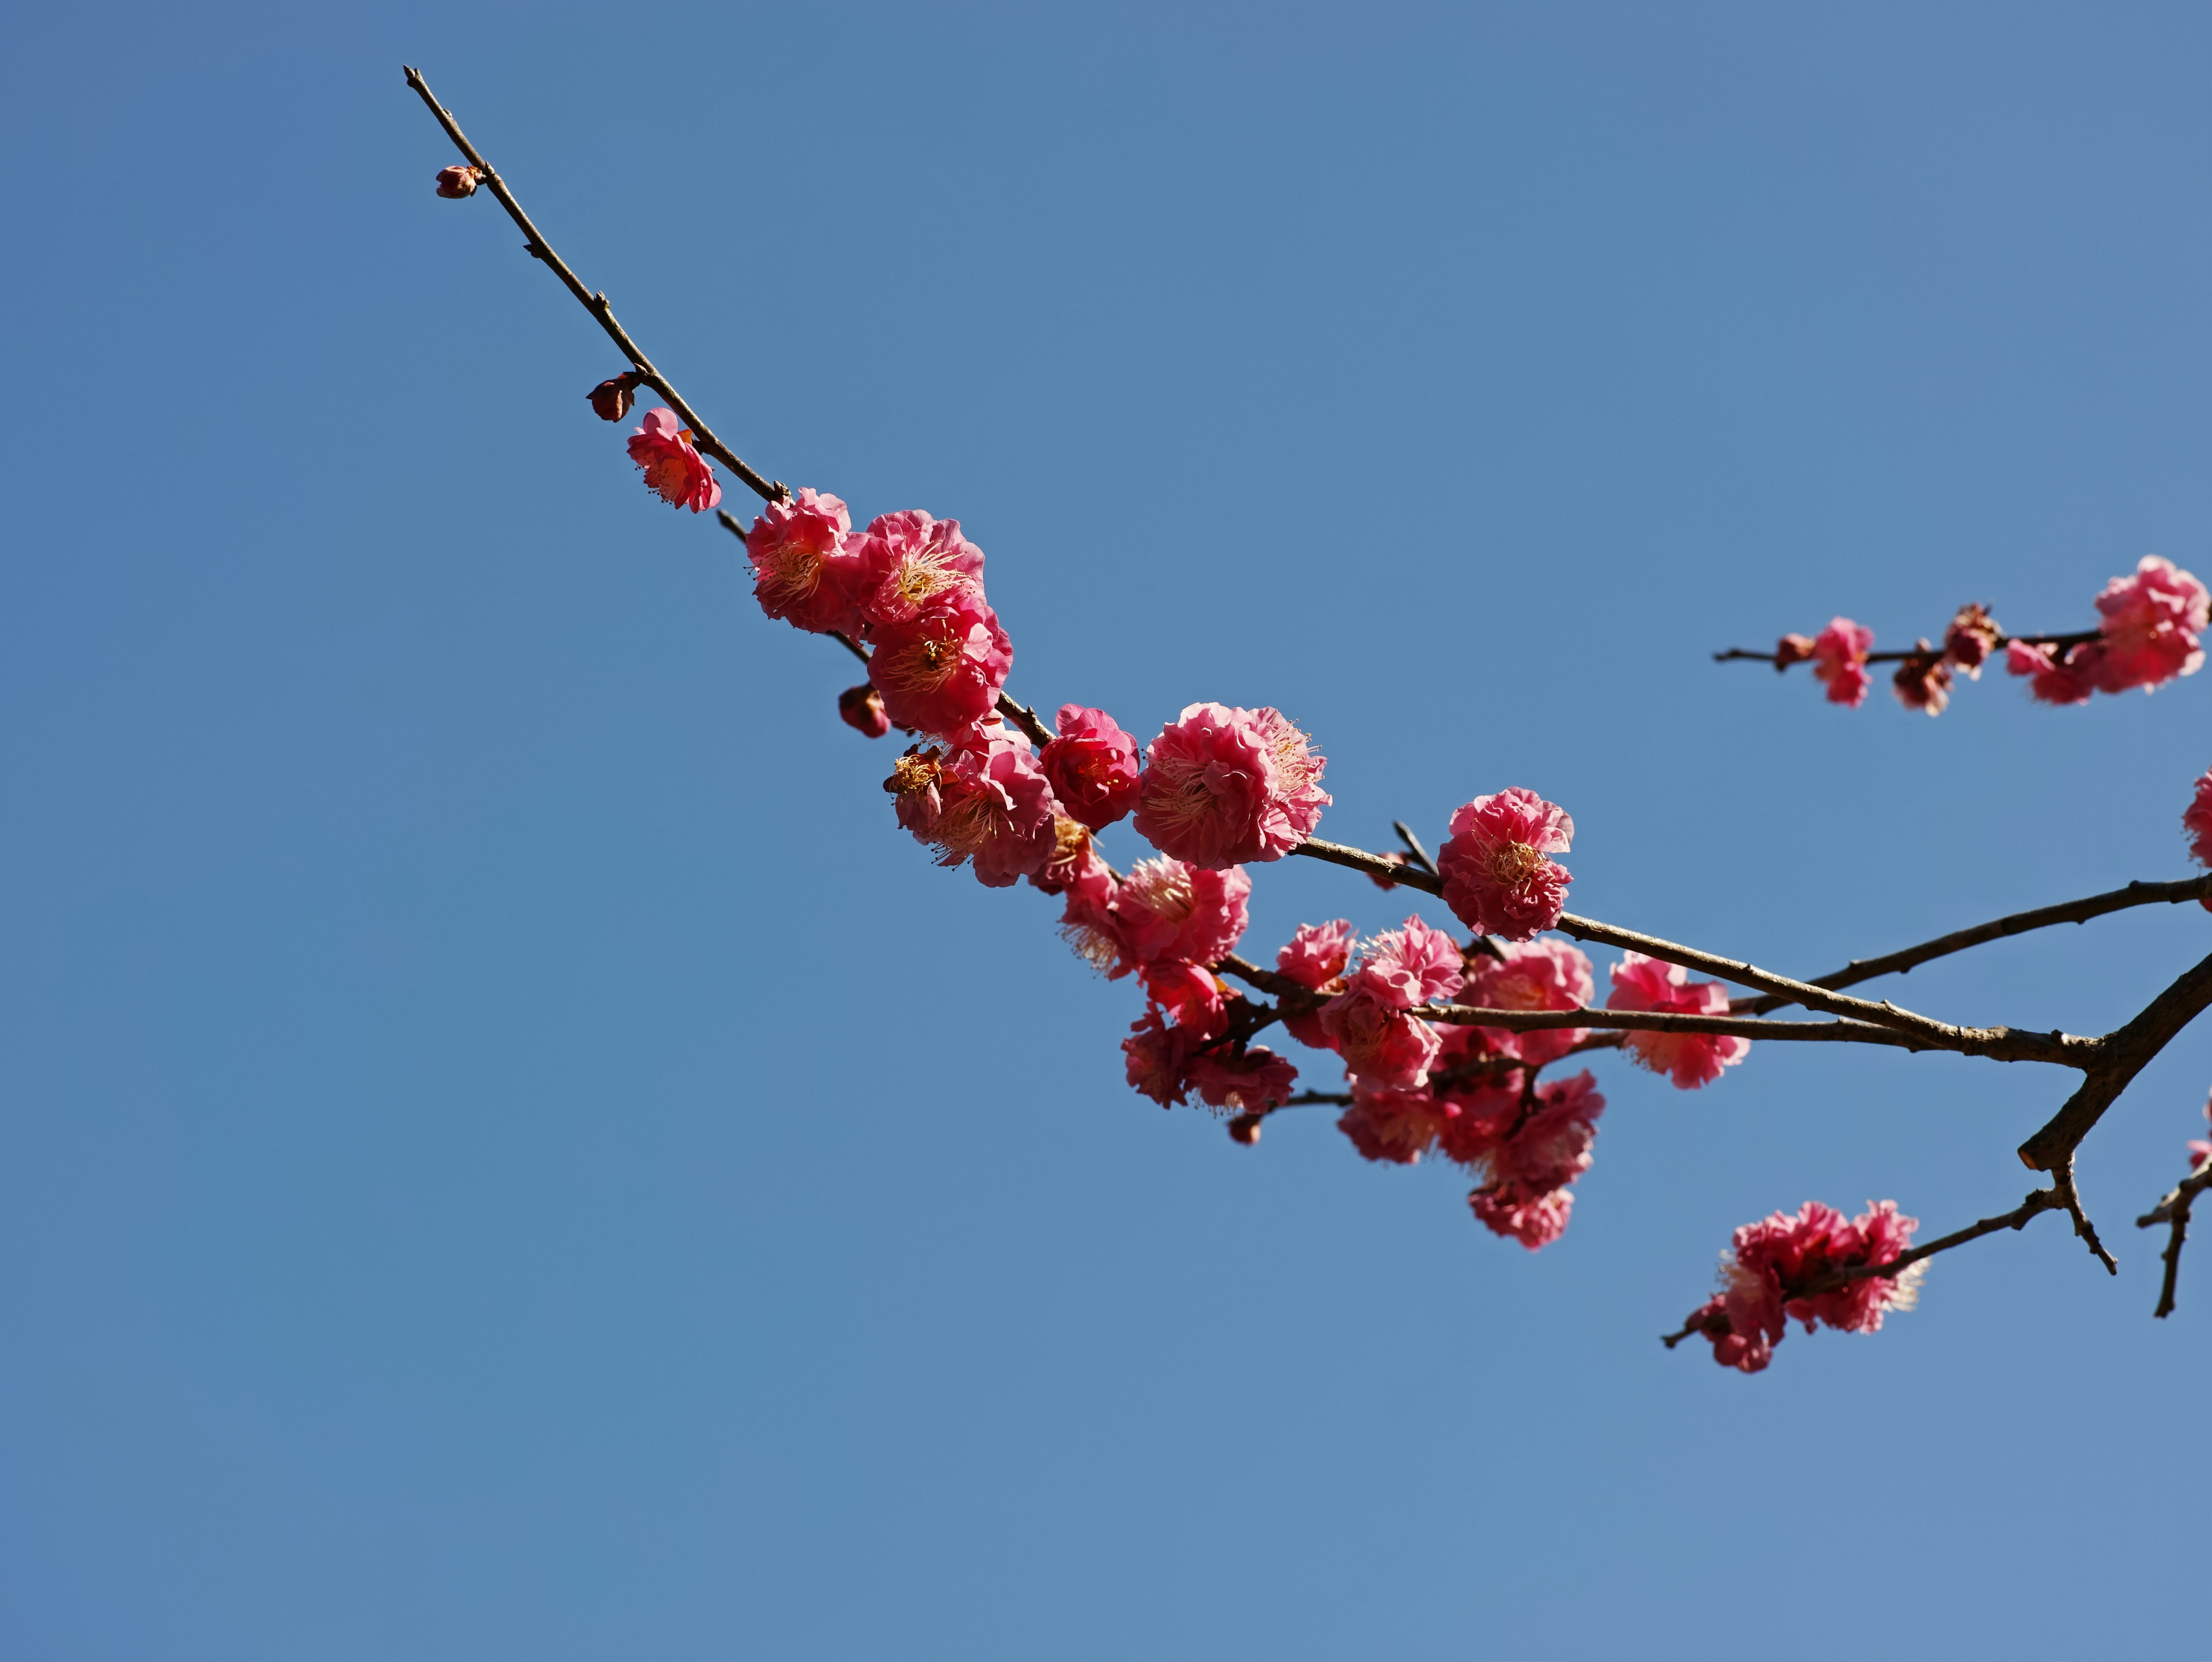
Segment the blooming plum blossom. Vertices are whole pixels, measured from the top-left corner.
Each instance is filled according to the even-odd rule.
[[[1838,615],[1814,639],[1812,649],[1814,677],[1826,685],[1826,700],[1856,709],[1863,703],[1870,683],[1864,665],[1874,642],[1874,631]]]
[[[1435,1146],[1441,1129],[1458,1111],[1455,1105],[1440,1100],[1425,1090],[1384,1087],[1354,1080],[1352,1105],[1339,1119],[1338,1127],[1364,1158],[1375,1162],[1414,1165]]]
[[[1040,763],[1066,813],[1096,831],[1127,816],[1136,800],[1139,771],[1136,740],[1103,711],[1071,703],[1061,707],[1057,718],[1058,736],[1044,746]]]
[[[1248,924],[1251,878],[1239,867],[1218,871],[1162,856],[1138,861],[1118,887],[1113,904],[1115,930],[1130,959],[1139,964],[1170,957],[1197,964],[1212,964],[1234,949]]]
[[[1686,1328],[1712,1341],[1716,1362],[1752,1373],[1767,1367],[1772,1346],[1784,1336],[1786,1318],[1798,1318],[1808,1333],[1822,1324],[1849,1331],[1878,1331],[1887,1311],[1913,1308],[1925,1263],[1916,1263],[1895,1276],[1863,1276],[1820,1285],[1838,1272],[1889,1263],[1909,1248],[1917,1221],[1900,1215],[1893,1202],[1875,1203],[1853,1220],[1818,1202],[1807,1202],[1795,1216],[1779,1213],[1736,1229],[1730,1251],[1723,1259],[1723,1292],[1692,1315]]]
[[[1349,921],[1339,919],[1322,925],[1300,925],[1291,942],[1278,951],[1278,971],[1313,993],[1334,995],[1343,990],[1342,977],[1353,946],[1353,931]],[[1294,1010],[1285,1007],[1281,1019],[1285,1030],[1297,1041],[1320,1050],[1332,1048],[1322,1026],[1318,1009]]]
[[[951,751],[910,749],[884,784],[896,795],[898,822],[920,841],[939,850],[939,864],[951,867],[970,861],[977,880],[988,886],[1006,887],[1040,870],[1054,852],[1055,813],[1051,793],[1026,740],[996,728],[987,729],[976,746]]]
[[[858,605],[867,568],[851,543],[849,511],[842,499],[804,487],[793,497],[769,502],[744,539],[755,576],[755,597],[767,617],[782,619],[805,631],[857,633],[861,623]]]
[[[1969,603],[1960,609],[1946,630],[1943,651],[1945,662],[1972,679],[1978,679],[1984,662],[2004,638],[2002,628],[1979,603]]]
[[[1571,849],[1573,820],[1564,810],[1523,788],[1513,788],[1468,802],[1455,812],[1437,861],[1444,900],[1456,916],[1477,931],[1523,942],[1556,924],[1563,911],[1570,873],[1546,856]]]
[[[838,709],[841,720],[868,738],[881,738],[889,732],[890,725],[879,695],[872,685],[865,683],[844,690],[838,697]]]
[[[1030,876],[1031,884],[1049,896],[1066,892],[1092,870],[1111,873],[1097,852],[1088,829],[1058,811],[1054,824],[1054,847],[1042,866]]]
[[[2084,661],[2085,644],[2069,648],[2063,660],[2056,656],[2053,647],[2046,643],[2032,643],[2015,638],[2007,645],[2007,672],[2014,676],[2031,677],[2030,694],[2038,701],[2059,706],[2086,702],[2094,690],[2087,666]]]
[[[1471,1108],[1461,1117],[1467,1130],[1447,1135],[1448,1152],[1485,1172],[1488,1180],[1469,1194],[1470,1205],[1478,1219],[1496,1233],[1516,1239],[1527,1249],[1535,1251],[1558,1239],[1567,1225],[1573,1201],[1569,1188],[1592,1164],[1597,1121],[1606,1104],[1587,1069],[1567,1080],[1551,1082],[1537,1091],[1534,1107],[1501,1127],[1499,1109]],[[1511,1093],[1491,1092],[1492,1100]]]
[[[1462,983],[1459,948],[1449,936],[1410,916],[1401,929],[1387,932],[1368,945],[1358,965],[1345,977],[1345,989],[1321,1009],[1319,1024],[1329,1044],[1340,1053],[1353,1079],[1373,1087],[1413,1091],[1425,1086],[1442,1039],[1428,1022],[1407,1014],[1413,1007],[1451,997]]]
[[[921,510],[904,510],[878,516],[852,542],[851,551],[860,573],[854,586],[854,600],[869,625],[909,623],[937,598],[957,586],[981,587],[984,556],[982,551],[962,535],[957,520],[938,521]]]
[[[1179,959],[1162,959],[1143,965],[1139,971],[1149,1001],[1165,1013],[1175,1025],[1206,1041],[1219,1038],[1226,1030],[1226,1001],[1224,986],[1212,972],[1200,965]]]
[[[1470,956],[1460,1001],[1477,1008],[1522,1011],[1558,1011],[1589,1007],[1595,993],[1592,965],[1585,954],[1568,942],[1550,940],[1530,942],[1507,942],[1498,947],[1501,957]],[[1539,1065],[1558,1059],[1589,1036],[1588,1028],[1520,1031],[1484,1027],[1475,1029],[1490,1051]]]
[[[693,436],[670,409],[656,408],[642,417],[641,428],[628,439],[627,450],[633,462],[642,469],[645,485],[672,506],[689,508],[696,514],[717,506],[722,493],[710,467],[694,446]]]
[[[979,588],[963,583],[938,594],[906,621],[871,625],[875,648],[869,665],[870,679],[882,694],[892,723],[939,737],[956,739],[988,719],[1013,661],[1011,642]]]
[[[1307,736],[1273,708],[1247,709],[1213,703],[1193,703],[1151,743],[1139,779],[1133,824],[1136,830],[1162,852],[1194,865],[1216,868],[1279,859],[1309,837],[1331,798],[1318,788],[1326,758],[1314,752]]]
[[[1234,1056],[1213,1049],[1192,1055],[1186,1064],[1187,1080],[1206,1105],[1231,1111],[1243,1117],[1262,1116],[1287,1101],[1292,1093],[1297,1075],[1297,1067],[1265,1047],[1254,1045]]]
[[[1892,680],[1895,696],[1907,709],[1924,711],[1932,717],[1940,715],[1948,704],[1953,673],[1947,660],[1929,647],[1924,637],[1918,642],[1916,650],[1900,664]]]
[[[1127,1081],[1131,1087],[1164,1108],[1186,1102],[1188,1082],[1187,1070],[1193,1038],[1191,1031],[1165,1023],[1158,1008],[1149,1006],[1142,1017],[1132,1026],[1130,1037],[1122,1042]]]
[[[2192,802],[2183,816],[2183,825],[2191,839],[2191,855],[2197,863],[2212,868],[2212,769],[2195,781]]]
[[[1614,986],[1606,1006],[1610,1010],[1671,1012],[1723,1016],[1729,1011],[1726,990],[1717,982],[1690,983],[1686,969],[1629,952],[1608,971]],[[1654,1072],[1669,1075],[1678,1088],[1695,1089],[1717,1078],[1723,1068],[1738,1063],[1749,1053],[1749,1039],[1719,1034],[1631,1032],[1625,1036],[1624,1044],[1636,1061]]]
[[[1060,932],[1075,952],[1109,979],[1120,979],[1136,967],[1137,959],[1126,943],[1117,904],[1121,884],[1109,866],[1094,854],[1077,867],[1064,886],[1065,901]]]
[[[2212,593],[2191,574],[2158,557],[2145,557],[2132,577],[2113,577],[2095,600],[2102,619],[2099,638],[2093,645],[2087,667],[2099,690],[2112,694],[2138,687],[2148,691],[2178,677],[2194,673],[2205,661],[2198,637],[2212,625]]]

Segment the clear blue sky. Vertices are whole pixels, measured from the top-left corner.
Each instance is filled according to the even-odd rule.
[[[399,76],[419,63],[581,273],[763,471],[884,509],[956,514],[986,550],[1025,697],[1103,704],[1145,735],[1191,699],[1280,705],[1328,752],[1329,835],[1371,845],[1510,783],[1571,809],[1577,910],[1807,973],[2004,910],[2185,870],[2176,816],[2212,753],[2212,679],[2056,713],[1987,679],[1936,722],[1706,656],[1850,612],[1896,645],[1978,598],[2020,629],[2081,627],[2097,587],[2150,551],[2210,571],[2207,14],[2188,6],[940,9],[441,6],[14,9],[4,22],[8,554],[0,572],[0,1654],[28,1659],[1404,1658],[2172,1653],[2201,1646],[2203,1388],[2212,1349],[2212,1240],[2154,1324],[2155,1243],[2130,1221],[2176,1175],[2212,1074],[2212,1028],[2191,1033],[2136,1085],[2084,1155],[2083,1189],[2124,1262],[2113,1283],[2051,1221],[1939,1261],[1919,1310],[1875,1338],[1795,1334],[1752,1380],[1655,1341],[1703,1295],[1730,1228],[1772,1208],[1892,1196],[1939,1230],[2014,1204],[2027,1184],[2011,1152],[2064,1084],[2026,1065],[1765,1050],[1702,1093],[1601,1062],[1610,1108],[1568,1237],[1534,1257],[1473,1223],[1455,1172],[1366,1166],[1320,1113],[1279,1118],[1255,1152],[1123,1087],[1116,1045],[1136,999],[1070,958],[1043,898],[933,869],[878,788],[892,755],[837,724],[840,654],[757,616],[725,533],[651,502],[582,394],[620,364],[489,202],[432,197],[450,151]],[[1917,971],[1896,995],[1948,1017],[2102,1031],[2212,943],[2197,910],[2112,919]],[[1252,948],[1340,913],[1375,928],[1406,910],[1352,875],[1293,861],[1258,873]]]

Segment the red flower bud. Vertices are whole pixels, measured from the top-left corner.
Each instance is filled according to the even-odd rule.
[[[617,422],[625,418],[631,410],[639,378],[634,371],[600,382],[586,396],[595,413],[605,421]]]
[[[872,685],[863,684],[846,689],[838,697],[839,715],[846,723],[869,738],[880,738],[888,733],[890,724],[880,694]]]
[[[1796,634],[1783,636],[1778,643],[1774,661],[1778,670],[1785,669],[1794,663],[1808,660],[1814,656],[1814,643],[1812,638]]]
[[[473,195],[482,177],[481,170],[471,165],[456,165],[441,170],[436,176],[436,192],[441,198],[462,198]]]
[[[1253,1113],[1239,1114],[1230,1121],[1227,1127],[1229,1135],[1233,1141],[1246,1147],[1256,1145],[1261,1136],[1261,1123],[1264,1115]]]

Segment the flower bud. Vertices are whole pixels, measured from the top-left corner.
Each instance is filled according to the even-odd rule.
[[[462,199],[475,193],[482,177],[481,170],[471,165],[456,165],[441,170],[436,176],[436,193],[441,198]]]
[[[1797,634],[1788,634],[1780,638],[1773,658],[1778,671],[1784,670],[1796,662],[1808,660],[1814,656],[1814,642],[1812,638]]]
[[[1228,1123],[1228,1132],[1232,1141],[1248,1147],[1256,1145],[1261,1136],[1261,1123],[1265,1115],[1254,1113],[1238,1114]]]
[[[635,389],[640,379],[635,371],[626,373],[599,383],[586,396],[594,411],[604,421],[617,422],[625,418],[632,408]]]
[[[1948,661],[1973,679],[1978,679],[1984,663],[2003,638],[2002,629],[1980,604],[1972,603],[1961,607],[1947,630],[1943,653]]]
[[[883,737],[889,732],[890,723],[881,695],[872,685],[864,683],[847,689],[838,696],[839,715],[848,725],[872,739]]]

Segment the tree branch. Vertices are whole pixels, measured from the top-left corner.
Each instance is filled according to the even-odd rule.
[[[1995,647],[2002,648],[2016,641],[2023,644],[2049,646],[2063,650],[2099,639],[2102,630],[2092,630],[2061,635],[2034,635],[1996,637]],[[1733,648],[1711,654],[1714,662],[1748,661],[1777,664],[1779,670],[1786,670],[1791,665],[1778,662],[1778,653]],[[1901,662],[1916,658],[1942,655],[1941,647],[1930,650],[1899,649],[1868,653],[1863,661],[1869,663]],[[1800,658],[1791,662],[1809,661]]]
[[[2078,922],[2134,906],[2212,899],[2212,873],[2203,876],[2166,882],[2131,881],[2125,888],[2008,916],[1873,959],[1853,960],[1842,970],[1811,979],[1810,984],[1833,990],[1889,973],[1903,974],[1923,963],[1996,940],[2064,922]],[[1778,994],[1735,1002],[1735,1006],[1753,1014],[1764,1014],[1797,1001]]]
[[[698,448],[724,463],[741,482],[764,500],[781,499],[790,494],[781,483],[765,480],[716,436],[616,320],[604,292],[591,293],[540,234],[498,173],[465,137],[450,113],[435,99],[421,72],[410,66],[403,66],[408,85],[416,91],[453,142],[482,175],[484,182],[525,235],[526,251],[546,265],[593,318],[634,365],[643,381],[660,394],[694,435]]]
[[[2075,1149],[2128,1084],[2170,1040],[2212,1001],[2212,955],[2208,955],[2166,989],[2133,1020],[2094,1043],[2095,1058],[2082,1084],[2052,1118],[2019,1147],[2020,1159],[2032,1170],[2055,1172],[2069,1168]]]
[[[2162,1255],[2163,1279],[2154,1318],[2163,1319],[2175,1309],[2179,1268],[2195,1198],[2208,1187],[2212,1187],[2212,1159],[2207,1160],[2166,1195],[2152,1211],[2137,1219],[2137,1227],[2148,1228],[2162,1222],[2169,1224],[2169,1239]]]

